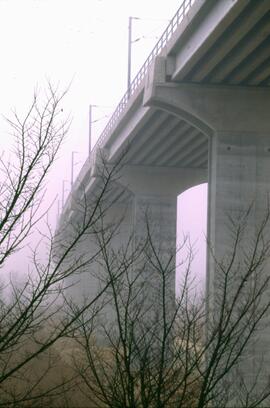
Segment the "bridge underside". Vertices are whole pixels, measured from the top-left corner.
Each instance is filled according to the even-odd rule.
[[[117,181],[112,187],[110,199],[113,204],[107,222],[112,222],[125,213],[123,227],[114,246],[119,247],[125,245],[131,233],[141,237],[145,232],[145,214],[156,229],[154,236],[156,246],[164,251],[176,249],[176,211],[177,195],[194,185],[209,181],[208,238],[211,246],[208,257],[207,284],[207,294],[211,300],[208,310],[214,310],[219,301],[220,289],[220,269],[215,260],[226,261],[232,250],[232,228],[228,226],[228,220],[234,220],[234,226],[241,223],[245,214],[249,214],[247,239],[242,246],[249,248],[269,208],[270,178],[270,88],[270,0],[250,1],[199,1],[194,3],[194,13],[182,25],[166,48],[150,67],[144,82],[140,84],[115,121],[95,154],[90,167],[83,172],[80,182],[84,189],[79,199],[92,197],[98,187],[98,155],[100,150],[109,165],[114,165],[122,156],[124,165]],[[255,390],[260,390],[266,385],[270,362],[269,344],[270,328],[266,321],[264,331],[250,348],[248,357],[241,367],[247,385],[251,387],[257,381]],[[231,294],[242,274],[245,263],[240,256],[232,278]],[[264,268],[260,269],[260,279],[268,278],[270,265],[267,259]],[[261,364],[262,381],[257,378],[258,360]],[[262,299],[263,304],[267,303],[270,295],[266,290]],[[267,227],[266,234],[268,244],[270,231]],[[172,278],[170,285],[173,292],[174,283]]]
[[[130,165],[149,166],[161,166],[189,168],[199,168],[206,169],[208,162],[208,139],[202,132],[180,118],[159,109],[155,109],[145,125],[143,125],[136,137],[136,142],[133,146],[131,141],[130,149],[127,153],[127,161]]]
[[[176,57],[176,68],[171,78],[175,82],[186,82],[246,86],[270,86],[270,4],[268,0],[259,1],[219,2],[201,2],[201,8],[198,14],[194,16],[188,28],[191,33],[185,41],[179,42],[172,48],[169,55]],[[207,30],[205,24],[208,19]]]
[[[270,91],[268,87],[254,87],[214,85],[180,84],[166,81],[166,76],[156,75],[164,69],[164,59],[157,60],[153,69],[150,86],[146,87],[134,116],[137,120],[121,125],[117,134],[123,143],[117,145],[117,139],[112,138],[106,145],[108,156],[112,160],[119,158],[124,151],[120,146],[126,146],[125,165],[119,183],[130,191],[129,212],[131,229],[143,235],[144,215],[148,213],[150,223],[159,226],[155,239],[155,244],[164,250],[164,242],[172,250],[176,241],[176,199],[178,194],[192,186],[208,180],[209,184],[209,225],[208,238],[215,256],[208,259],[207,282],[207,293],[210,299],[209,310],[214,310],[220,299],[220,270],[215,260],[228,260],[232,251],[233,228],[228,225],[228,220],[233,220],[235,224],[241,223],[245,214],[249,211],[248,232],[242,244],[249,249],[268,210],[268,196],[270,189],[270,123],[269,119]],[[270,363],[270,357],[267,339],[270,335],[269,328],[264,328],[264,334],[251,345],[244,363],[237,368],[243,373],[247,387],[252,387],[257,380],[256,390],[261,391],[266,384],[264,376],[257,378],[258,366],[263,353],[265,362],[259,367],[262,373],[266,373]],[[246,271],[241,256],[237,255],[237,265],[233,271],[231,294],[237,285],[237,278]],[[270,261],[266,260],[260,279],[267,278]],[[268,301],[269,292],[265,292],[262,298],[263,305]],[[123,233],[120,247],[127,238]],[[172,280],[171,289],[175,286]],[[265,232],[269,235],[269,227]],[[127,128],[132,130],[126,133]]]

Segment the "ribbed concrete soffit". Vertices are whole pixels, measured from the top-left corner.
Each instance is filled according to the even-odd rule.
[[[128,162],[134,165],[154,166],[185,167],[207,167],[208,147],[208,140],[201,132],[186,122],[175,116],[159,111],[153,117],[151,123],[148,123],[136,136],[136,143],[130,147]]]
[[[243,10],[221,34],[209,48],[205,50],[204,54],[197,63],[187,74],[183,80],[192,82],[252,86],[270,86],[270,0],[251,0]]]

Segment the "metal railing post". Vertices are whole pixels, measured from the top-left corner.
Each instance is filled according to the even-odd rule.
[[[130,92],[131,76],[131,55],[132,37],[132,17],[129,17],[128,32],[128,58],[127,77],[127,87],[128,97],[130,96]]]
[[[122,113],[127,105],[130,96],[136,92],[143,80],[156,56],[159,55],[170,39],[183,19],[188,13],[192,6],[195,0],[183,0],[180,6],[163,33],[141,68],[131,83],[131,57],[132,35],[132,19],[137,17],[129,17],[128,42],[128,64],[127,91],[119,103],[106,126],[96,143],[94,149],[99,145],[101,145],[103,141],[107,136]]]

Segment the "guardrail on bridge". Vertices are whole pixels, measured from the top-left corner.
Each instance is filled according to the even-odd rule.
[[[125,109],[131,96],[135,93],[141,84],[153,62],[156,56],[158,56],[171,38],[173,34],[181,23],[183,19],[188,13],[195,0],[183,0],[179,8],[176,13],[173,17],[156,44],[146,60],[133,80],[130,85],[130,87],[124,95],[117,106],[105,128],[99,137],[93,149],[94,151],[99,146],[101,146],[106,137],[110,134],[111,131],[118,119]]]

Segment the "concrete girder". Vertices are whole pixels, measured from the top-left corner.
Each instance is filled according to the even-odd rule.
[[[177,116],[202,132],[209,138],[208,239],[212,249],[208,253],[207,282],[207,295],[209,299],[208,310],[211,315],[215,309],[215,305],[219,300],[220,275],[216,260],[222,261],[224,266],[230,257],[234,243],[232,239],[232,225],[228,220],[233,220],[236,226],[243,218],[244,214],[249,214],[248,223],[244,240],[241,244],[246,251],[250,248],[269,209],[270,179],[270,118],[269,114],[270,98],[270,88],[265,88],[183,84],[166,83],[166,75],[162,78],[161,74],[164,70],[164,61],[160,58],[150,74],[152,80],[148,82],[148,88],[145,89],[144,100],[144,105],[158,108]],[[266,340],[270,337],[269,316],[262,321],[263,327],[259,337],[255,341],[251,341],[245,352],[245,358],[238,366],[239,372],[243,372],[246,385],[251,388],[256,383],[255,392],[260,392],[267,384],[267,374],[270,362],[269,344]],[[244,254],[240,252],[237,256],[237,264],[233,281],[236,285],[245,270]],[[270,266],[270,260],[266,259],[264,265],[260,270],[260,279],[267,279]],[[262,306],[268,301],[270,294],[268,288],[260,300]],[[270,229],[268,225],[264,232],[267,243],[270,235]],[[237,405],[234,400],[233,406]],[[259,369],[261,374],[259,379]]]
[[[175,67],[172,79],[175,81],[181,81],[200,60],[205,53],[231,24],[237,15],[241,13],[246,6],[246,2],[242,1],[233,0],[231,1],[222,1],[212,2],[206,1],[198,2],[199,12],[200,16],[197,19],[197,23],[193,30],[191,28],[184,41],[181,42],[180,49],[176,52],[173,50],[176,56],[175,61]],[[201,6],[203,10],[199,10]]]
[[[141,152],[144,152],[145,148],[145,142],[147,142],[153,133],[154,132],[156,132],[161,126],[161,128],[165,125],[167,125],[167,114],[164,112],[159,112],[158,110],[158,116],[154,115],[154,122],[153,126],[150,126],[142,129],[143,134],[143,138],[140,138],[142,139],[136,141],[136,145],[132,147],[132,155],[136,157],[136,162],[136,164],[139,159],[137,157],[138,155],[140,158]],[[130,159],[130,152],[127,152],[127,160],[129,163]],[[134,160],[131,161],[135,164]]]
[[[202,135],[195,129],[191,129],[196,132],[195,137],[191,144],[190,141],[181,152],[175,152],[174,156],[171,159],[171,166],[175,166],[179,162],[181,163],[181,167],[189,167],[189,163],[194,161],[196,157],[200,156],[202,149],[207,149],[207,139],[200,136]]]
[[[172,117],[168,117],[159,128],[159,130],[156,134],[155,138],[152,138],[151,142],[145,145],[145,137],[142,138],[144,143],[140,151],[136,153],[136,159],[134,160],[134,164],[141,164],[142,162],[148,165],[152,163],[145,163],[145,160],[153,162],[155,159],[155,157],[159,155],[159,149],[163,147],[162,141],[164,134],[167,135],[173,133],[175,129],[179,127],[178,119],[176,117],[170,118]],[[151,137],[153,134],[151,132]]]
[[[243,81],[247,79],[252,76],[257,69],[261,69],[261,67],[265,62],[265,61],[269,60],[270,52],[270,45],[268,39],[262,43],[257,47],[255,51],[250,54],[248,59],[248,63],[243,63],[239,65],[230,73],[226,79],[228,80],[229,84],[234,85],[240,84]],[[226,68],[226,61],[225,63],[225,70]],[[233,66],[233,59],[232,64]]]
[[[164,165],[167,163],[171,164],[172,159],[176,156],[181,158],[181,151],[183,150],[195,140],[198,135],[198,131],[195,129],[190,127],[187,123],[183,121],[182,130],[181,132],[175,132],[173,136],[167,139],[166,147],[165,147],[164,151],[155,156],[155,160],[161,164],[159,165]],[[181,165],[180,163],[180,167],[182,167]]]
[[[216,40],[214,49],[210,49],[207,54],[207,58],[203,58],[194,73],[192,73],[192,81],[197,82],[204,80],[210,72],[222,62],[224,58],[244,37],[247,31],[251,29],[265,14],[269,9],[269,3],[267,0],[263,0],[256,4],[254,2],[250,2],[250,7],[241,17],[241,23],[236,20],[230,26],[230,28],[222,38]],[[223,7],[228,6],[228,2],[217,2],[220,8],[223,3]],[[214,12],[215,8],[211,11]]]
[[[123,170],[118,182],[131,191],[136,195],[148,195],[160,197],[173,196],[176,201],[177,196],[186,190],[196,185],[203,183],[207,180],[207,172],[205,169],[189,168],[183,168],[159,166],[134,166],[126,165]]]
[[[207,136],[211,137],[219,130],[226,130],[239,131],[244,130],[266,132],[269,130],[269,118],[270,92],[269,88],[238,87],[221,85],[207,85],[166,83],[164,77],[164,82],[149,81],[150,84],[145,89],[144,98],[143,102],[145,106],[155,107],[168,112],[177,116],[191,125],[198,129]],[[156,64],[163,64],[164,60],[160,57]],[[247,112],[252,113],[247,115]]]
[[[248,35],[248,40],[245,38],[241,43],[240,41],[239,46],[234,49],[228,54],[227,58],[223,59],[221,64],[218,65],[211,75],[210,83],[218,83],[222,81],[227,77],[231,78],[231,74],[238,65],[249,56],[254,52],[256,52],[255,64],[259,65],[260,54],[258,54],[258,48],[263,49],[265,57],[270,53],[267,53],[267,44],[269,50],[268,37],[270,29],[270,22],[268,13],[264,18],[260,23],[259,27],[255,26],[253,30],[252,29]],[[246,69],[249,69],[249,72],[252,72],[252,66],[250,69],[251,64],[249,60],[249,64],[245,64]],[[245,76],[242,76],[241,80],[245,79]],[[261,58],[263,58],[263,54],[261,51]],[[232,82],[229,80],[230,84]],[[263,44],[261,47],[261,43]]]

